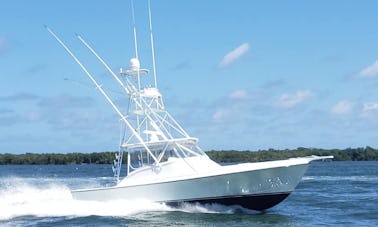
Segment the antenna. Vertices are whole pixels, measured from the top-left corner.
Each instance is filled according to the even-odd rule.
[[[134,6],[134,2],[135,1],[131,0],[131,7],[132,13],[133,29],[134,42],[135,54],[135,58],[139,59],[138,58],[138,50],[137,41],[136,28],[135,17]]]
[[[153,69],[154,81],[155,88],[157,88],[156,71],[155,59],[154,42],[153,35],[152,24],[151,7],[150,0],[148,0],[148,5],[149,19],[150,37],[151,46],[152,56]]]
[[[137,39],[136,30],[135,13],[134,6],[134,2],[135,1],[131,0],[132,19],[133,23],[133,27],[134,41],[135,53],[135,57],[139,62],[138,54],[138,50]],[[137,76],[138,90],[142,89],[141,88],[140,74],[138,70]]]

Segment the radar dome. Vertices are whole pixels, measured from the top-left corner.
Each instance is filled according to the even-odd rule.
[[[131,58],[130,61],[130,69],[132,70],[136,70],[140,69],[140,63],[138,59],[136,58]]]

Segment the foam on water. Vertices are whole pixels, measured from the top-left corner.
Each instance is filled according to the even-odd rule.
[[[26,182],[21,178],[7,178],[5,183],[3,178],[1,183],[0,192],[0,221],[9,220],[14,218],[26,216],[47,217],[61,217],[66,216],[70,217],[99,216],[110,216],[129,217],[138,214],[148,212],[156,212],[179,211],[190,213],[223,213],[246,212],[242,208],[217,205],[184,204],[182,207],[174,208],[159,203],[155,203],[148,201],[140,200],[134,201],[121,200],[105,202],[93,201],[84,201],[74,200],[70,192],[70,188],[63,183],[49,181],[42,184],[38,181],[38,178],[34,178],[34,184],[29,178]]]

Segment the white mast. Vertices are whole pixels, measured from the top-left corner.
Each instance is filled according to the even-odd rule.
[[[137,39],[136,28],[135,16],[134,7],[134,2],[135,1],[131,0],[132,19],[133,23],[133,29],[134,43],[135,53],[135,57],[139,62],[138,51]],[[140,91],[141,85],[139,72],[138,70],[137,77],[138,88]]]
[[[156,70],[155,58],[154,43],[153,35],[152,24],[151,7],[150,0],[148,0],[148,5],[149,19],[150,37],[151,48],[152,54],[153,71],[154,81],[154,85],[156,89],[157,87]]]
[[[134,2],[135,1],[131,0],[131,7],[132,13],[133,29],[134,44],[135,52],[135,58],[138,59],[138,49],[137,42],[136,25],[135,19],[134,6]]]

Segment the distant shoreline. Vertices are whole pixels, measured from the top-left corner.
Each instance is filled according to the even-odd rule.
[[[205,152],[211,159],[217,162],[256,162],[283,159],[313,155],[334,155],[334,161],[378,161],[378,150],[368,146],[363,148],[331,149],[306,148],[300,147],[296,149],[277,150],[273,149],[254,151],[238,151],[234,150],[214,151],[214,150]],[[28,153],[20,154],[0,153],[0,165],[26,165],[57,164],[65,165],[70,164],[110,164],[113,162],[115,152],[96,152],[94,153],[68,153],[64,154],[56,153]],[[124,162],[126,162],[126,157],[124,157]]]

